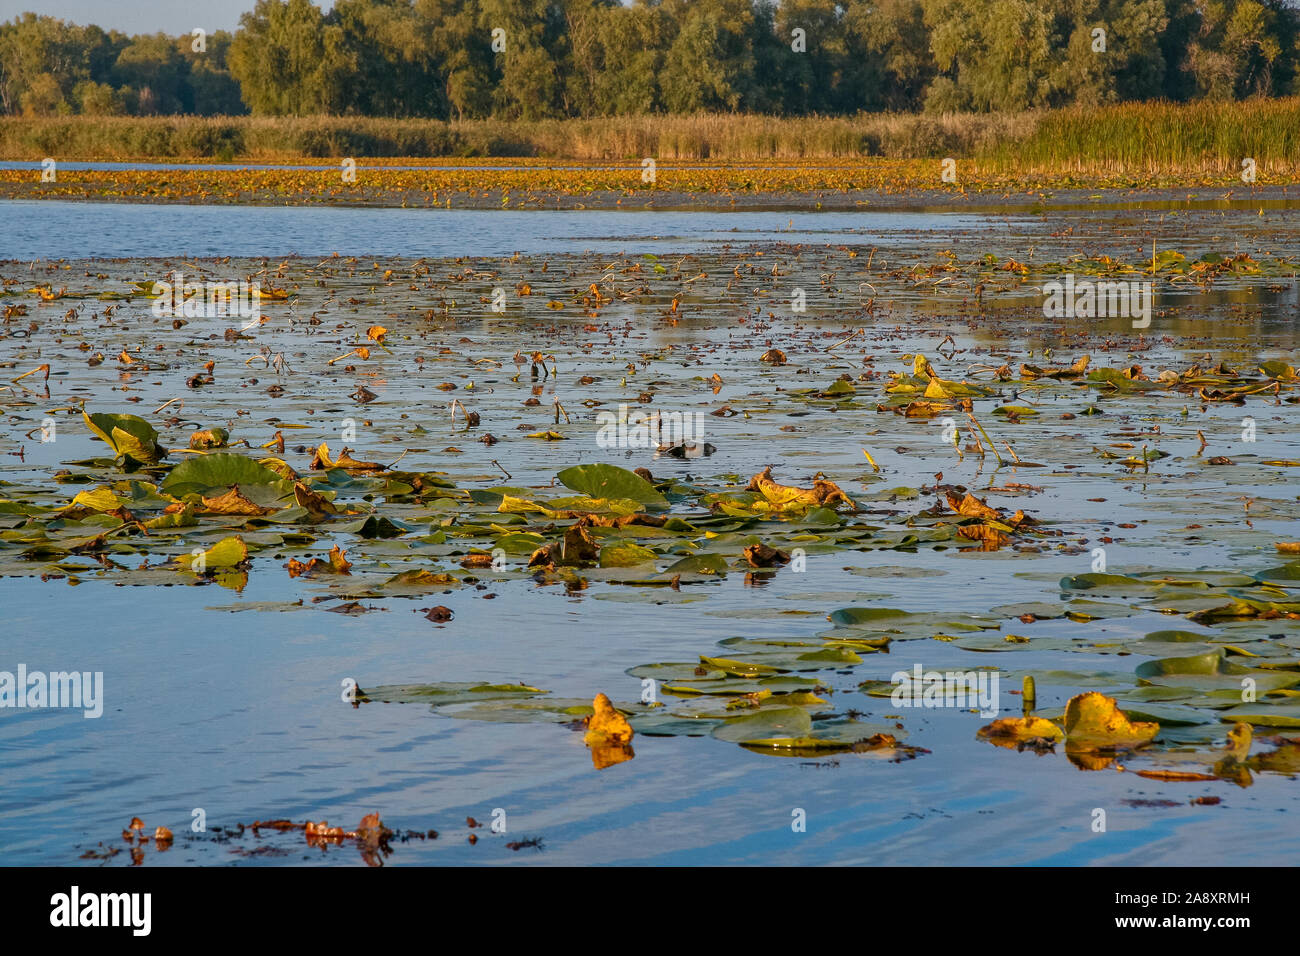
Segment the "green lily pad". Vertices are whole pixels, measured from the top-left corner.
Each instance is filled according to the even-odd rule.
[[[1203,691],[1209,691],[1242,688],[1244,677],[1253,680],[1258,694],[1300,684],[1300,673],[1273,672],[1245,667],[1228,660],[1222,648],[1207,653],[1182,657],[1160,658],[1144,662],[1136,668],[1136,675],[1147,683],[1167,686],[1188,687]]]
[[[632,472],[617,466],[602,463],[576,466],[561,471],[556,478],[567,487],[595,499],[617,498],[634,500],[649,508],[665,510],[669,507],[668,501],[649,482]]]
[[[490,684],[471,682],[439,682],[424,684],[382,685],[356,690],[356,699],[365,702],[404,703],[428,703],[435,706],[493,699],[508,699],[527,698],[549,694],[546,690],[521,684]]]
[[[603,547],[599,553],[600,567],[618,567],[625,568],[646,565],[653,565],[657,558],[656,553],[633,542],[624,541]]]
[[[1219,720],[1227,723],[1244,722],[1254,725],[1287,728],[1300,728],[1300,702],[1293,699],[1286,702],[1277,703],[1269,702],[1259,702],[1244,704],[1218,713]]]
[[[83,418],[93,433],[111,447],[117,456],[131,459],[143,465],[156,462],[166,456],[166,449],[159,445],[157,432],[148,422],[138,416],[126,414],[88,413],[83,411]]]
[[[741,742],[774,737],[800,736],[812,730],[812,719],[805,709],[796,707],[784,707],[767,710],[732,718],[714,730],[712,734],[715,738],[732,742]]]
[[[204,494],[225,489],[237,484],[245,494],[255,485],[270,485],[282,490],[281,497],[292,493],[292,485],[284,481],[280,475],[253,459],[241,454],[223,452],[194,457],[181,462],[173,468],[161,483],[161,489],[172,496],[179,497],[192,493]]]

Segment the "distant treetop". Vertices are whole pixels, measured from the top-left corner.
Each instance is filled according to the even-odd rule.
[[[328,14],[308,0],[258,0],[235,33],[129,35],[28,13],[0,25],[0,113],[12,115],[263,114],[525,119],[716,111],[803,115],[853,114],[862,111],[1005,111],[1134,100],[1239,99],[1300,93],[1300,9],[1285,0],[869,0],[636,0],[625,5],[611,0],[338,0]]]

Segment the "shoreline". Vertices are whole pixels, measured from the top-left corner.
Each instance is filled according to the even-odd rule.
[[[649,199],[642,190],[597,189],[589,192],[535,191],[520,199],[508,185],[476,193],[407,188],[360,187],[343,196],[323,182],[320,187],[289,192],[266,189],[241,189],[227,194],[187,191],[181,186],[110,190],[107,184],[66,182],[54,184],[19,180],[0,171],[0,201],[120,203],[150,205],[329,206],[339,208],[410,208],[525,211],[728,212],[946,212],[992,215],[1023,212],[1038,214],[1075,210],[1140,209],[1159,211],[1203,209],[1246,210],[1300,207],[1300,181],[1250,186],[1231,182],[1208,182],[1178,186],[1072,186],[1011,190],[999,188],[902,188],[897,190],[865,189],[837,192],[818,190],[696,191],[673,189],[655,190]]]

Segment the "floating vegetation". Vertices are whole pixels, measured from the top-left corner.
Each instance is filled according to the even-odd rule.
[[[1056,761],[1176,787],[1186,782],[1233,786],[1300,774],[1300,610],[1294,417],[1300,394],[1294,351],[1259,315],[1259,303],[1292,294],[1296,264],[1283,243],[1231,248],[1196,234],[1154,255],[1046,237],[1034,253],[996,256],[964,239],[953,248],[770,244],[672,256],[587,255],[440,260],[289,259],[1,264],[0,579],[40,590],[167,587],[180,609],[209,625],[226,614],[277,615],[368,636],[375,623],[413,628],[430,647],[481,637],[488,616],[525,649],[507,662],[484,654],[443,666],[357,665],[356,720],[433,711],[465,734],[490,733],[487,723],[536,724],[539,739],[613,777],[636,772],[659,747],[794,758],[820,766],[915,774],[928,764],[1005,760],[1027,775]],[[604,674],[559,673],[528,646],[533,611],[549,601],[615,611],[674,638],[656,651],[621,629],[575,628],[615,669]],[[1162,298],[1149,330],[1121,321],[1043,323],[1041,284],[1068,273],[1151,280]],[[957,744],[937,744],[928,714],[896,705],[897,675],[916,665],[1003,680],[997,715],[953,707],[970,729]],[[177,268],[222,278],[257,277],[268,291],[259,319],[155,316],[156,279]],[[1210,329],[1198,309],[1219,295],[1232,304],[1231,322]],[[671,422],[704,422],[704,434],[663,434]],[[788,312],[796,286],[814,314]]]
[[[160,825],[151,836],[139,817],[134,817],[122,832],[120,841],[102,842],[80,853],[80,859],[108,862],[126,852],[129,865],[138,866],[145,863],[150,850],[161,855],[176,848],[183,854],[199,845],[219,848],[229,855],[244,859],[301,856],[303,847],[316,852],[307,854],[308,859],[335,849],[354,848],[367,866],[380,868],[394,852],[396,844],[434,841],[447,834],[434,829],[392,829],[384,824],[379,813],[369,813],[352,829],[331,825],[326,820],[297,822],[283,817],[229,825],[208,824],[204,815],[199,825],[182,831],[179,848],[171,829]],[[544,850],[544,841],[539,836],[507,841],[506,848],[516,852],[526,848]],[[482,824],[471,817],[466,820],[469,845],[477,845]],[[498,828],[490,827],[488,832],[496,834]]]
[[[820,208],[885,207],[902,199],[968,203],[980,196],[1024,204],[1075,197],[1083,191],[1112,190],[1162,199],[1185,198],[1188,187],[1228,192],[1241,185],[1239,159],[1217,156],[1186,156],[1161,164],[1135,157],[1122,162],[1065,163],[1047,158],[1028,173],[1022,156],[963,158],[958,182],[942,182],[938,158],[904,159],[858,156],[810,161],[765,161],[760,168],[747,162],[662,161],[652,181],[643,180],[641,159],[611,163],[518,159],[508,165],[433,160],[416,169],[380,165],[358,173],[352,181],[342,181],[338,165],[290,168],[258,165],[177,167],[162,176],[152,169],[60,169],[56,182],[41,182],[40,170],[0,169],[0,198],[117,201],[205,204],[384,205],[408,207],[496,209],[666,207],[788,201],[793,195]],[[1262,198],[1277,199],[1298,179],[1294,157],[1267,166],[1268,176],[1260,181]]]

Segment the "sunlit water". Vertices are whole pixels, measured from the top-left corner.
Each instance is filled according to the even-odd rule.
[[[28,201],[0,201],[0,259],[116,257],[301,255],[306,256],[351,255],[425,257],[533,255],[554,252],[686,252],[733,241],[821,242],[850,240],[856,243],[944,242],[953,230],[1005,228],[998,220],[959,214],[909,213],[855,213],[735,212],[706,214],[682,211],[491,211],[379,208],[216,206],[156,206],[129,204]]]
[[[1284,862],[1299,850],[1297,781],[1262,773],[1252,788],[1162,783],[1112,771],[1083,773],[1059,754],[1040,757],[975,742],[979,715],[942,709],[905,713],[908,741],[933,753],[897,764],[844,753],[824,762],[763,756],[712,738],[636,738],[634,760],[596,773],[580,734],[552,724],[509,724],[450,719],[419,705],[348,705],[340,699],[345,678],[367,685],[444,680],[525,681],[563,696],[636,700],[642,686],[624,671],[643,662],[693,660],[727,636],[803,638],[825,628],[827,611],[856,604],[978,612],[1019,601],[1059,599],[1058,578],[1089,570],[1085,555],[921,551],[811,553],[806,570],[747,587],[743,574],[652,596],[601,583],[575,594],[521,580],[438,598],[370,602],[385,608],[356,618],[312,608],[283,614],[236,609],[254,602],[295,600],[305,592],[267,555],[239,594],[216,587],[124,587],[87,575],[83,583],[0,577],[0,668],[103,670],[107,705],[97,721],[69,711],[0,711],[0,844],[4,863],[71,863],[100,841],[111,844],[132,815],[176,831],[176,846],[146,863],[359,863],[355,849],[307,850],[298,834],[262,837],[270,852],[248,857],[189,829],[196,808],[211,827],[278,817],[349,825],[375,809],[391,828],[440,831],[439,840],[400,843],[388,863],[1192,864]],[[1162,422],[1173,461],[1132,476],[1092,461],[1077,474],[1064,469],[1104,440],[1087,425],[1045,414],[1040,425],[1007,430],[1022,457],[1050,467],[1003,469],[939,456],[938,425],[862,410],[830,416],[709,419],[713,458],[686,462],[602,451],[589,441],[476,445],[450,431],[438,373],[409,377],[395,358],[371,414],[380,433],[405,412],[431,431],[421,466],[445,468],[459,484],[486,486],[494,457],[522,485],[542,485],[568,464],[602,460],[679,476],[749,475],[770,463],[791,480],[824,470],[854,494],[933,482],[935,471],[975,487],[1024,481],[1044,488],[1022,505],[1089,538],[1108,532],[1110,568],[1264,568],[1259,541],[1297,538],[1294,478],[1189,479],[1198,427],[1223,446],[1240,427],[1241,408],[1213,406],[1183,424],[1172,398],[1111,409],[1103,430]],[[1080,214],[1075,236],[1049,236],[1063,224],[1029,218],[894,214],[492,212],[1,203],[0,253],[0,276],[17,276],[35,258],[171,257],[141,270],[160,275],[184,256],[555,256],[586,250],[702,254],[772,242],[846,245],[933,260],[937,247],[1022,259],[1101,247],[1133,257],[1152,242],[1184,248],[1270,248],[1291,229],[1283,220],[1239,223],[1211,214],[1165,222],[1155,215]],[[896,312],[866,320],[866,344],[814,360],[810,328],[852,329],[839,320],[777,320],[766,334],[818,370],[800,385],[825,385],[870,351],[883,364],[952,336],[964,354],[943,370],[1024,357],[1028,348],[1074,352],[1022,309],[1018,318],[973,322],[945,314],[954,304],[928,287],[894,292]],[[1230,362],[1295,354],[1295,279],[1171,299],[1181,310],[1136,362],[1185,364],[1207,351]],[[659,388],[657,403],[700,408],[770,396],[749,349],[726,349]],[[939,642],[905,642],[842,675],[826,672],[837,708],[857,707],[879,721],[896,709],[856,692],[857,682],[912,667],[972,667],[972,653]],[[515,349],[557,348],[577,331],[544,334],[518,318],[451,320],[429,342],[504,361]],[[517,421],[546,426],[548,410],[519,409],[529,386],[511,384],[509,363],[475,378],[491,430],[512,439]],[[635,307],[619,307],[601,320],[627,320],[634,350],[731,341],[734,316],[711,315],[701,328],[640,327]],[[16,482],[102,450],[82,432],[5,460],[0,478]],[[588,394],[619,401],[613,361],[559,354],[566,407]],[[302,385],[275,412],[325,429],[350,407],[338,382]],[[1023,652],[1002,667],[1131,674],[1134,656]],[[1260,423],[1259,457],[1300,458],[1293,406],[1253,406]],[[58,404],[86,396],[96,408],[124,410],[111,364],[75,374],[78,393],[51,379]],[[1164,614],[1145,613],[1087,625],[1123,640],[1178,623]],[[1081,331],[1093,350],[1106,338],[1126,344],[1096,360],[1118,363],[1137,338],[1115,323]],[[142,415],[175,396],[176,384],[134,383]],[[508,831],[468,843],[467,815],[489,823],[500,809]],[[413,609],[443,600],[455,609],[455,621],[437,628]],[[262,419],[270,411],[252,389],[227,398]],[[1238,496],[1264,499],[1252,530],[1243,529]],[[333,349],[273,331],[264,340],[280,348]],[[888,480],[874,485],[860,448],[871,447]],[[1040,621],[1034,635],[1069,635],[1079,624]],[[718,371],[726,385],[714,396],[690,378]],[[1003,712],[1018,713],[1017,683],[1003,681]],[[507,850],[507,840],[541,836],[545,849]],[[571,381],[587,369],[606,378],[581,391]],[[1124,801],[1173,798],[1179,807],[1135,807]],[[1078,687],[1040,696],[1040,707],[1057,706]],[[8,453],[31,423],[0,433]],[[1108,832],[1093,832],[1094,808],[1107,808]],[[1188,805],[1204,792],[1224,797],[1220,807]],[[409,319],[374,311],[397,335]],[[468,450],[459,460],[435,454],[452,441]],[[5,339],[0,356],[16,362],[21,342]],[[1207,527],[1195,542],[1184,529],[1194,522]],[[9,379],[38,358],[25,352]],[[1050,405],[1077,411],[1084,397]],[[790,827],[802,809],[807,832]]]

